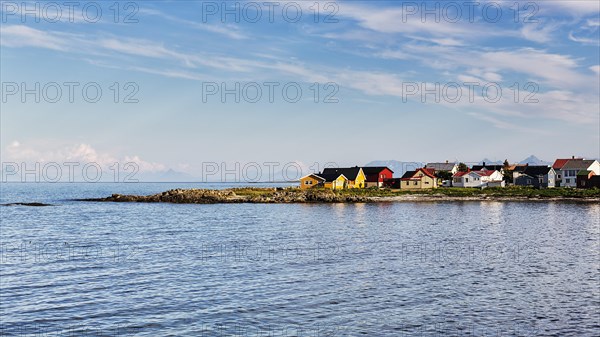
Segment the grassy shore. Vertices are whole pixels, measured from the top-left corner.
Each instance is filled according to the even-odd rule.
[[[518,187],[476,189],[462,188],[443,188],[414,191],[383,189],[362,189],[332,190],[321,188],[304,189],[296,188],[256,188],[246,187],[220,190],[200,189],[175,189],[152,195],[144,196],[114,194],[106,198],[80,199],[84,201],[119,202],[182,203],[208,204],[221,203],[345,203],[368,202],[390,202],[467,201],[490,200],[505,201],[549,201],[600,202],[600,189],[569,189],[563,188],[541,189]]]
[[[471,197],[508,198],[512,197],[527,198],[600,198],[600,189],[596,188],[590,189],[560,188],[555,188],[539,189],[531,187],[522,187],[511,186],[503,188],[497,187],[480,189],[478,188],[445,188],[414,190],[386,189],[388,188],[379,189],[375,188],[338,190],[332,191],[322,188],[315,188],[308,190],[301,190],[297,188],[290,188],[285,190],[297,191],[300,193],[321,193],[325,192],[343,196],[372,197],[384,197],[407,196],[413,195],[424,196]],[[234,188],[233,191],[238,195],[243,196],[254,197],[270,195],[274,193],[273,189],[257,188]]]

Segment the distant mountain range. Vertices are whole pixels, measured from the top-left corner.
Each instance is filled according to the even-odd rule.
[[[554,162],[548,162],[540,159],[536,156],[534,155],[530,155],[530,156],[516,163],[521,164],[535,165],[538,166],[550,165]],[[502,160],[494,161],[486,158],[486,159],[481,160],[478,164],[482,165],[484,163],[491,165],[503,165],[504,161],[505,160]],[[514,162],[510,160],[509,161],[512,165]]]
[[[540,159],[534,155],[532,155],[519,162],[519,164],[526,164],[533,165],[544,166],[544,165],[548,166],[553,164],[552,162],[548,162]]]

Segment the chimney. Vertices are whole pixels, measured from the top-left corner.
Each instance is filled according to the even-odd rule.
[[[575,156],[573,154],[572,159],[575,159]]]
[[[445,162],[447,165],[448,161],[448,160],[446,160]]]
[[[484,166],[485,168],[486,164],[485,162],[484,162],[482,162],[482,166]]]

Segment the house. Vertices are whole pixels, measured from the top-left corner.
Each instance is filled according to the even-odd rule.
[[[320,177],[324,179],[323,186],[326,188],[335,190],[338,189],[345,189],[349,187],[349,181],[347,177],[340,173],[331,173],[323,174],[324,173],[317,175]]]
[[[324,177],[324,175],[329,175],[336,174],[339,176],[340,174],[344,175],[347,179],[347,188],[365,188],[365,183],[366,177],[361,167],[355,166],[356,167],[344,168],[325,168],[319,176]]]
[[[580,170],[582,171],[578,172],[577,179],[577,187],[580,188],[600,188],[600,175],[596,175],[593,171],[585,170]]]
[[[412,190],[419,189],[424,189],[437,188],[437,178],[428,170],[421,168],[413,171],[407,171],[400,179],[400,189]]]
[[[503,175],[497,170],[481,170],[477,171],[457,172],[453,177],[453,187],[504,187]]]
[[[537,188],[551,188],[556,186],[556,173],[552,167],[544,166],[527,166],[522,172],[519,172],[518,176],[514,180],[514,184],[518,186],[533,186]]]
[[[473,165],[471,169],[473,171],[486,171],[484,170],[491,171],[489,170],[494,171],[494,170],[499,171],[503,176],[504,172],[504,165],[500,165],[494,164],[493,165],[487,164],[487,166],[485,162],[482,162],[482,165]]]
[[[515,165],[511,165],[505,169],[509,172],[512,173],[513,182],[521,175],[522,175],[525,170],[529,165],[527,164],[513,164]]]
[[[568,187],[577,187],[577,174],[583,170],[588,171],[592,171],[596,175],[600,175],[600,163],[596,160],[574,159],[569,159],[560,169],[562,177],[561,186]]]
[[[552,166],[556,173],[556,186],[562,186],[562,167],[571,159],[556,159]],[[572,159],[575,159],[574,155]],[[582,158],[577,158],[580,159]]]
[[[323,186],[325,182],[325,178],[322,177],[316,174],[310,174],[300,178],[300,188],[302,189],[306,189],[316,187],[318,186],[321,187]]]
[[[384,187],[386,187],[394,189],[399,189],[401,185],[401,178],[390,178],[392,179],[385,180],[384,183]]]
[[[365,176],[365,187],[383,187],[385,182],[391,180],[393,177],[393,171],[387,167],[362,167],[363,172]]]
[[[448,172],[452,174],[453,175],[458,172],[458,164],[456,163],[450,163],[447,161],[444,163],[427,163],[425,167],[425,168],[429,169],[433,169],[437,172]]]

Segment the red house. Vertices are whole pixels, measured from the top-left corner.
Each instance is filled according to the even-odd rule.
[[[365,183],[365,187],[383,187],[385,181],[391,180],[393,177],[393,171],[386,167],[362,167],[364,173],[366,178]]]

